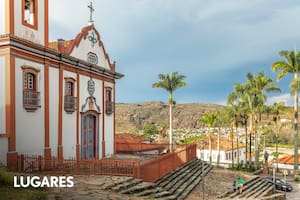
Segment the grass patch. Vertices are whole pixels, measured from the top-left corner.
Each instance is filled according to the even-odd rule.
[[[277,152],[273,152],[272,151],[271,156],[276,157],[283,154],[285,153],[279,152],[275,153]]]
[[[11,200],[46,200],[47,198],[47,194],[44,188],[14,188],[13,185],[13,175],[7,171],[4,167],[0,167],[0,199]]]
[[[182,144],[186,144],[191,143],[196,141],[202,137],[204,136],[195,136],[193,137],[183,139],[185,140],[180,140],[181,145]]]
[[[290,144],[278,144],[278,148],[279,148],[294,149],[294,145]],[[276,144],[268,144],[267,147],[276,147]]]
[[[299,177],[295,177],[294,180],[294,181],[299,182],[300,182],[300,178]]]

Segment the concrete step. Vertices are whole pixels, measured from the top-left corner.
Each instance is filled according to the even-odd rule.
[[[157,193],[153,195],[150,196],[154,198],[162,199],[164,197],[173,195],[169,192],[167,191],[163,191],[158,193]]]
[[[268,183],[263,189],[264,190],[262,190],[254,195],[253,194],[254,198],[259,198],[267,196],[268,194],[272,192],[273,188],[273,184],[272,183]]]

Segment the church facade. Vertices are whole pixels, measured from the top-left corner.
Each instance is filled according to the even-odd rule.
[[[6,165],[12,169],[16,169],[18,154],[42,155],[46,159],[54,156],[60,159],[75,157],[79,159],[100,159],[115,152],[114,140],[115,134],[115,88],[116,80],[123,77],[123,74],[116,72],[116,65],[110,59],[101,40],[99,33],[94,26],[92,21],[72,40],[59,40],[49,43],[48,0],[0,0],[0,163]]]

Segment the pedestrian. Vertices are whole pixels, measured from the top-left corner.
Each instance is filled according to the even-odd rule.
[[[240,195],[241,194],[243,189],[243,180],[240,176],[237,181],[237,183],[239,190]]]

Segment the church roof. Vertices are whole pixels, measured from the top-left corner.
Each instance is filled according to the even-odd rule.
[[[115,62],[111,63],[109,56],[105,49],[103,42],[101,39],[99,32],[96,29],[93,24],[90,25],[82,28],[81,32],[74,38],[76,39],[66,40],[61,40],[60,42],[63,43],[62,53],[64,53],[68,55],[71,55],[75,47],[78,47],[83,39],[85,40],[88,36],[89,31],[93,30],[95,32],[96,36],[95,41],[97,41],[96,44],[102,49],[104,53],[104,57],[107,61],[109,65],[110,69],[110,70],[115,71]],[[51,43],[50,41],[48,47],[59,51],[59,41],[52,41]]]

